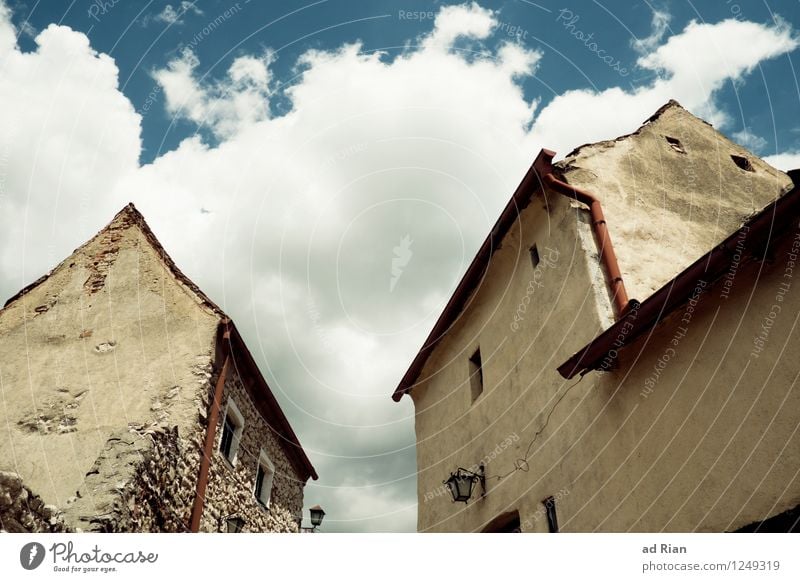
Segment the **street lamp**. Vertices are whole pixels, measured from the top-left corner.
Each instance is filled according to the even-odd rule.
[[[312,527],[300,527],[300,531],[303,533],[312,533],[316,532],[317,527],[321,525],[325,512],[318,504],[314,506],[309,509],[311,522]],[[301,523],[302,521],[302,513],[300,516]]]
[[[310,519],[311,517],[312,530],[314,530],[321,525],[323,519],[325,514],[324,510],[318,505],[313,506],[315,507],[310,508]]]
[[[481,497],[485,494],[485,479],[484,466],[480,464],[479,471],[476,473],[459,467],[456,472],[451,474],[447,480],[442,482],[448,486],[448,487],[454,502],[463,502],[466,504],[472,495],[475,482],[480,482],[482,489]]]

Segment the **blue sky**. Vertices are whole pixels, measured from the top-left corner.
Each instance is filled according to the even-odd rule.
[[[796,71],[800,10],[798,2],[575,2],[484,1],[476,3],[399,1],[240,2],[0,1],[0,276],[0,293],[7,298],[48,270],[103,226],[126,203],[133,200],[178,265],[234,318],[321,476],[307,488],[305,503],[326,508],[326,531],[410,531],[416,527],[416,495],[413,408],[408,398],[395,405],[389,397],[490,228],[540,147],[564,154],[579,145],[630,133],[671,97],[784,170],[800,166],[800,99]]]
[[[203,65],[198,72],[211,78],[221,78],[236,56],[257,53],[268,47],[279,52],[273,70],[280,85],[297,82],[296,60],[308,48],[331,49],[348,42],[361,41],[365,52],[381,51],[389,61],[433,26],[431,15],[448,2],[392,1],[349,2],[341,0],[297,2],[198,1],[181,7],[179,2],[80,1],[72,2],[11,2],[15,25],[27,22],[37,31],[55,22],[86,33],[94,49],[112,56],[120,70],[120,88],[143,116],[142,133],[144,144],[142,160],[148,162],[198,129],[191,124],[175,122],[160,108],[143,109],[155,86],[151,74],[199,34],[194,51]],[[511,37],[546,54],[536,75],[521,83],[528,98],[540,97],[543,104],[565,90],[589,87],[601,90],[614,86],[637,87],[653,79],[652,72],[636,68],[637,53],[630,42],[650,36],[653,11],[669,14],[665,35],[680,31],[692,20],[712,23],[732,17],[765,24],[778,16],[797,27],[800,23],[800,5],[794,1],[746,3],[722,0],[714,3],[650,2],[608,3],[585,1],[559,3],[544,1],[538,3],[519,1],[481,1],[481,6],[497,10],[500,23],[495,43]],[[800,149],[800,125],[791,119],[798,106],[797,76],[790,55],[761,63],[756,71],[743,84],[725,83],[718,98],[724,110],[736,119],[729,133],[749,127],[751,133],[765,140],[756,153],[764,155]],[[604,63],[563,25],[578,15],[577,29],[590,35],[630,73],[622,76]],[[234,12],[210,34],[204,36],[203,29],[228,11]],[[171,5],[180,20],[157,19]],[[33,39],[24,35],[19,39],[22,49],[34,48]],[[288,104],[278,100],[272,107],[279,114]],[[413,18],[415,12],[428,17]]]

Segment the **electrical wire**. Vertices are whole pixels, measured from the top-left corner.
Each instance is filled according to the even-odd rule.
[[[587,371],[581,373],[579,380],[567,388],[555,402],[548,413],[542,426],[535,432],[533,437],[526,449],[524,456],[514,461],[514,468],[505,474],[499,475],[486,476],[485,480],[494,479],[499,481],[508,477],[518,471],[528,472],[530,468],[528,460],[531,456],[531,449],[533,445],[548,425],[551,417],[556,408],[570,391],[581,382]]]

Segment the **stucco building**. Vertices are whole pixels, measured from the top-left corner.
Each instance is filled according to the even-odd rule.
[[[111,223],[46,275],[11,298],[0,312],[0,528],[9,531],[253,531],[298,532],[305,484],[318,476],[232,320],[176,267],[132,204],[116,215]]]
[[[397,400],[408,393],[414,402],[418,471],[418,530],[423,531],[716,531],[796,529],[800,496],[800,355],[798,259],[800,248],[800,191],[789,176],[773,168],[673,102],[667,103],[633,134],[576,149],[555,165],[552,152],[543,150],[524,177],[392,397]],[[444,481],[461,467],[477,475],[469,502],[455,504]]]

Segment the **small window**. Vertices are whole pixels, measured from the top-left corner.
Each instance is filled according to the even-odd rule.
[[[484,527],[483,532],[488,533],[521,533],[521,525],[519,513],[517,510],[513,510],[497,517]]]
[[[469,360],[470,382],[472,403],[480,396],[483,391],[483,380],[482,363],[480,349],[479,347]]]
[[[534,269],[537,267],[540,262],[540,258],[537,247],[535,243],[530,249],[531,262]]]
[[[735,155],[731,155],[733,162],[741,169],[749,172],[753,172],[754,170],[748,158],[743,156]]]
[[[548,525],[548,531],[551,533],[558,533],[559,529],[556,511],[556,506],[554,497],[550,496],[542,501],[545,507],[546,514]]]
[[[243,429],[244,423],[244,419],[234,401],[229,398],[223,425],[219,449],[223,456],[233,465],[235,462],[239,443]]]
[[[259,459],[256,476],[254,491],[254,495],[257,501],[265,507],[269,507],[274,476],[275,471],[274,466],[262,448]]]
[[[681,143],[679,139],[669,136],[665,136],[666,141],[667,141],[672,149],[679,153],[685,154],[686,152]]]

